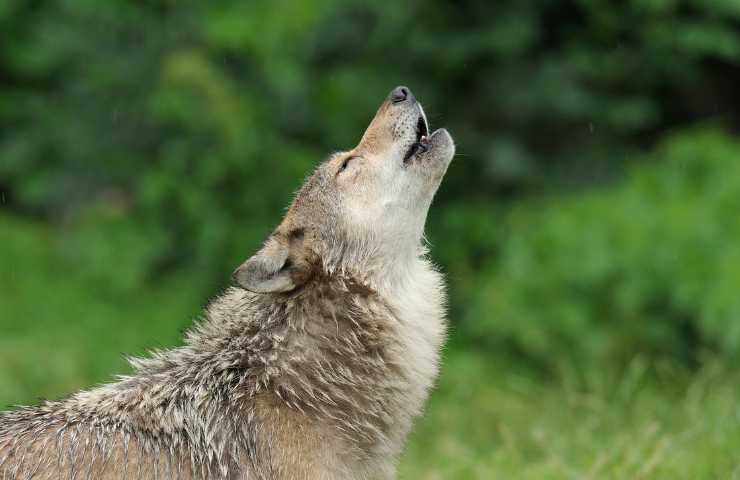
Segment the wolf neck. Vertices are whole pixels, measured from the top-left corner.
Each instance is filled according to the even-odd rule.
[[[333,248],[329,251],[318,252],[318,257],[323,259],[322,270],[329,276],[335,275],[351,279],[372,289],[385,298],[394,296],[398,288],[409,282],[415,282],[420,267],[429,268],[429,263],[425,260],[428,250],[422,242],[420,233],[402,234],[391,236],[376,233],[375,235],[364,235],[357,239],[349,239],[343,248]]]

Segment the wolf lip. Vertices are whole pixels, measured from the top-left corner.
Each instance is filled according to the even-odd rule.
[[[409,149],[406,153],[404,157],[404,163],[408,163],[411,158],[418,153],[425,152],[428,148],[428,141],[425,140],[424,142],[418,141],[412,144]],[[421,137],[425,139],[427,137]]]
[[[404,157],[404,162],[406,162],[417,153],[424,152],[428,149],[430,139],[428,125],[424,115],[420,114],[417,120],[416,135],[416,140],[409,148]]]

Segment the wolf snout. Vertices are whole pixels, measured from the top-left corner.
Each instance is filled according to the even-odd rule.
[[[397,86],[391,91],[390,95],[390,99],[393,104],[401,103],[406,101],[413,102],[415,101],[415,97],[408,87],[402,86]]]

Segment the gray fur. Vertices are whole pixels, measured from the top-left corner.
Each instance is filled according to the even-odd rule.
[[[385,101],[357,148],[334,156],[320,166],[301,189],[283,221],[267,241],[265,247],[234,273],[240,288],[231,288],[210,304],[201,320],[187,333],[183,346],[131,361],[134,374],[63,400],[0,414],[0,479],[176,478],[189,479],[386,479],[395,477],[395,463],[415,417],[419,415],[436,374],[439,351],[444,338],[444,290],[441,276],[427,262],[421,240],[425,213],[455,149],[446,130],[431,135],[428,150],[400,163],[417,133],[410,127],[424,111],[414,102],[395,106]],[[350,156],[358,157],[351,171],[340,166]],[[373,208],[381,191],[384,208]]]

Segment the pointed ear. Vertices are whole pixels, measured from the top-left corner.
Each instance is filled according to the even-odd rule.
[[[244,289],[257,293],[269,293],[286,292],[292,290],[296,287],[292,277],[293,262],[289,259],[290,250],[288,245],[274,238],[270,238],[262,249],[240,266],[233,274],[234,280]]]

